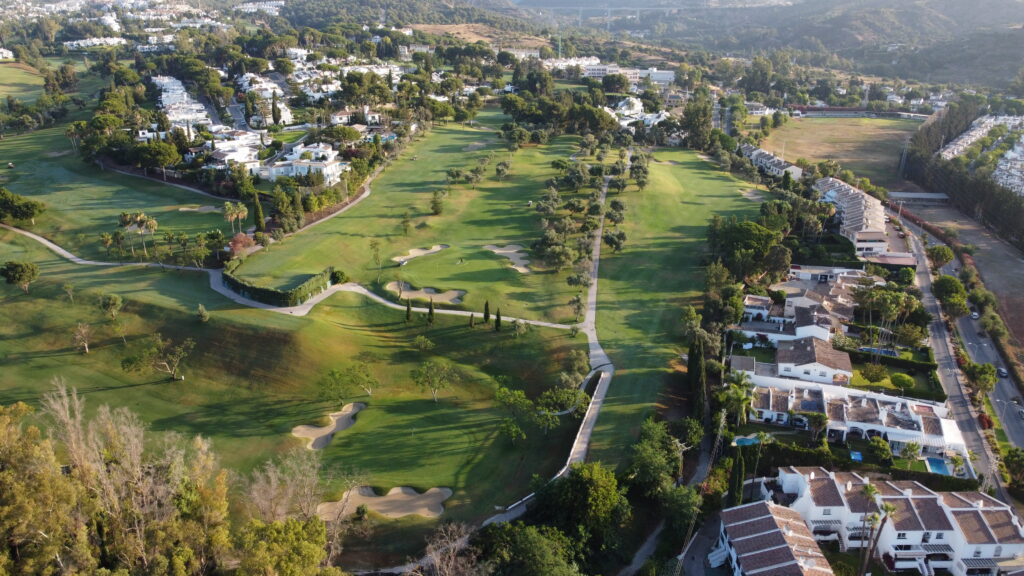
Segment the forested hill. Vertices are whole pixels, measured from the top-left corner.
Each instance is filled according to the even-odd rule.
[[[503,0],[488,0],[469,3],[452,0],[295,0],[286,4],[280,13],[295,26],[321,28],[334,23],[382,24],[392,26],[415,24],[449,24],[480,23],[490,25],[502,30],[531,31],[531,24],[528,20],[513,16],[516,10],[512,4]]]

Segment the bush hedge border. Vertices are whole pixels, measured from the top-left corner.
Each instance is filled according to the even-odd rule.
[[[235,265],[225,268],[222,276],[224,285],[244,297],[269,305],[284,307],[290,307],[299,305],[330,287],[334,273],[334,268],[329,266],[319,273],[312,276],[301,284],[289,290],[282,290],[256,285],[239,278],[230,273],[239,266]]]

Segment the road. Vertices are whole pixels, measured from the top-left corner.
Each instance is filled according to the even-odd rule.
[[[942,320],[942,314],[937,300],[932,293],[932,278],[920,237],[921,230],[907,221],[903,221],[904,227],[914,233],[909,236],[912,251],[918,258],[917,282],[923,293],[922,302],[934,319],[928,328],[931,346],[934,351],[939,380],[948,397],[947,401],[954,419],[961,431],[968,449],[976,455],[976,459],[973,463],[976,472],[984,474],[988,483],[994,484],[1003,501],[1009,502],[998,473],[993,472],[996,460],[990,448],[983,438],[977,418],[977,413],[971,404],[961,381],[961,376],[953,355],[950,337]]]

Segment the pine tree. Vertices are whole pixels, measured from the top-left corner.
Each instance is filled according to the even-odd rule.
[[[489,300],[485,301],[483,319],[484,324],[488,324],[490,321],[490,313]]]
[[[495,331],[500,333],[501,329],[501,312],[499,307],[496,312],[495,321]]]
[[[410,322],[412,319],[412,315],[411,300],[407,299],[407,302],[405,318],[406,323]]]
[[[701,340],[695,338],[690,346],[688,356],[688,377],[692,396],[694,400],[692,416],[698,419],[703,419],[704,405],[706,401],[706,373],[704,365],[704,357],[703,344]]]
[[[435,312],[434,303],[431,298],[429,305],[427,317],[427,322],[428,326],[432,326],[434,322],[435,316]]]
[[[254,211],[256,228],[257,231],[265,231],[265,218],[263,209],[258,192],[254,191],[253,194]]]
[[[470,328],[474,328],[475,326],[475,314],[471,314],[469,322],[469,326]]]

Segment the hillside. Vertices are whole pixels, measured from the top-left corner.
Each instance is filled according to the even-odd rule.
[[[345,22],[364,24],[377,22],[387,25],[434,24],[484,24],[504,30],[526,31],[532,28],[529,21],[511,15],[520,16],[512,4],[502,0],[486,0],[472,4],[451,0],[412,0],[399,2],[395,0],[299,0],[285,5],[280,14],[296,26],[320,28],[334,23]]]

